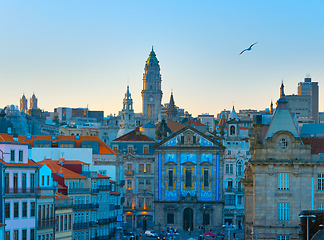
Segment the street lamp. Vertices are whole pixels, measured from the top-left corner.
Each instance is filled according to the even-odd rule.
[[[223,228],[228,230],[228,240],[230,240],[230,235],[231,237],[230,233],[231,229],[235,229],[235,225],[230,225],[228,226],[224,225],[222,226]]]
[[[298,217],[304,218],[302,217],[306,217],[307,225],[306,223],[307,227],[307,240],[309,240],[309,218],[312,217],[313,218],[317,216],[314,215],[301,215]]]

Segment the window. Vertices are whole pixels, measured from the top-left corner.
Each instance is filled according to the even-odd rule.
[[[44,186],[45,182],[45,177],[46,176],[42,175],[41,185]]]
[[[235,126],[231,126],[230,129],[230,135],[234,135],[235,133]]]
[[[27,217],[27,202],[22,202],[22,217]]]
[[[60,215],[60,231],[63,231],[63,222],[64,224],[63,219],[63,215]]]
[[[146,164],[146,172],[151,173],[151,164]]]
[[[148,146],[144,146],[143,148],[143,152],[144,154],[148,154],[149,152],[149,147]]]
[[[10,202],[6,202],[5,205],[5,217],[6,219],[10,219]]]
[[[232,179],[228,179],[227,181],[226,179],[226,189],[232,191],[233,187],[233,180]]]
[[[225,173],[228,174],[233,174],[233,164],[231,163],[227,163],[225,166]]]
[[[21,150],[19,150],[19,162],[23,162],[23,151]]]
[[[14,240],[18,240],[18,230],[14,230]]]
[[[324,203],[317,203],[317,210],[324,210]]]
[[[139,172],[142,173],[144,172],[144,164],[139,164]]]
[[[277,235],[277,240],[290,240],[290,237],[287,235]]]
[[[151,199],[150,198],[146,198],[145,201],[145,209],[151,209]]]
[[[64,230],[67,230],[68,223],[67,218],[67,214],[65,214],[64,219]],[[88,213],[87,211],[87,215],[88,217]],[[88,221],[87,220],[87,222],[88,222]]]
[[[5,234],[5,238],[6,240],[10,240],[10,231],[6,231]]]
[[[128,146],[128,153],[133,153],[133,146]]]
[[[243,196],[242,195],[238,195],[237,198],[237,205],[242,205],[243,203]]]
[[[225,195],[225,205],[230,205],[234,206],[235,204],[235,195]]]
[[[30,176],[30,186],[32,189],[32,191],[34,187],[35,189],[35,178],[34,173],[31,173]]]
[[[171,189],[175,188],[174,187],[173,174],[173,172],[174,174],[173,169],[169,169],[168,172],[168,187]]]
[[[182,145],[183,143],[184,145],[184,136],[181,136],[180,140]]]
[[[132,180],[127,180],[127,188],[128,190],[132,190]]]
[[[30,215],[31,217],[35,217],[35,202],[31,202],[30,205]]]
[[[287,140],[284,138],[282,138],[279,142],[279,148],[283,150],[287,148],[288,144]]]
[[[151,190],[151,180],[146,179],[146,183],[145,186],[146,190]]]
[[[49,181],[50,183],[49,179],[49,175],[47,175],[47,184],[45,185],[49,186]]]
[[[26,177],[27,179],[26,173],[22,173],[22,184],[23,192],[26,192],[27,182]]]
[[[190,169],[185,169],[185,188],[191,188],[192,186],[192,170]]]
[[[227,155],[230,156],[232,155],[231,150],[227,150]]]
[[[289,190],[290,174],[288,173],[278,173],[277,176],[277,190]]]
[[[35,229],[30,229],[30,240],[35,240]]]
[[[113,146],[113,150],[117,153],[118,151],[118,146]]]
[[[280,221],[289,221],[289,203],[277,203],[277,220]]]
[[[209,187],[209,169],[204,169],[203,174],[203,180],[204,184],[202,185],[206,188],[207,187]]]
[[[317,176],[317,180],[318,186],[317,190],[322,191],[324,190],[324,173],[319,173]]]
[[[22,229],[22,240],[27,240],[27,229]]]
[[[14,162],[15,160],[15,150],[10,150],[10,161]]]
[[[204,213],[203,216],[203,225],[205,226],[210,224],[210,214],[208,213]]]
[[[139,182],[139,188],[137,189],[141,190],[144,190],[144,179],[140,179]]]
[[[71,218],[72,218],[71,214],[69,214],[68,227],[69,231],[72,227],[70,226],[72,226],[71,223],[72,223]]]
[[[237,161],[237,165],[236,174],[238,176],[243,176],[244,170],[243,171],[244,167],[243,169],[243,164],[242,160],[238,160],[240,161]]]
[[[19,203],[18,202],[14,202],[14,218],[19,218]]]
[[[132,170],[132,164],[127,164],[127,170],[130,171]]]
[[[174,213],[167,213],[167,224],[174,224]]]
[[[14,193],[17,193],[18,191],[18,173],[14,173],[13,176],[13,181]]]

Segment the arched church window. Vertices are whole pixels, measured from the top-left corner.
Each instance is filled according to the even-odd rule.
[[[235,126],[231,126],[230,129],[230,135],[234,135],[235,133]]]

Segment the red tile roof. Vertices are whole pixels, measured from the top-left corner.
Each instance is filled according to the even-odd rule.
[[[109,195],[120,195],[121,193],[114,191],[109,193],[111,194]]]
[[[208,126],[199,122],[194,121],[190,121],[190,125],[199,126]],[[188,125],[188,121],[185,123],[183,124]]]
[[[0,136],[0,142],[1,142],[16,143],[17,143],[17,142],[13,140],[13,136],[11,135],[9,135],[5,133],[1,133]]]
[[[57,192],[55,192],[55,199],[71,199],[71,198],[67,196]]]
[[[54,161],[50,159],[45,159],[43,160],[38,162],[38,164],[42,166],[45,164],[51,169],[53,173],[59,174],[63,174],[64,179],[65,178],[80,179],[86,179],[88,178],[84,176],[74,172],[57,164],[58,162],[59,161],[55,160]]]
[[[112,141],[149,141],[153,142],[155,140],[153,140],[147,136],[142,134],[141,133],[137,127],[136,129],[122,136],[117,138],[114,140]]]
[[[28,158],[28,162],[27,164],[25,163],[8,163],[0,159],[0,162],[7,166],[18,166],[25,167],[23,166],[39,167],[39,165],[35,162],[29,159]]]
[[[110,180],[108,181],[111,183],[118,183],[118,181]]]
[[[98,173],[96,177],[92,177],[95,178],[106,178],[110,179],[111,177],[106,176]]]
[[[324,153],[324,138],[309,138],[301,137],[302,140],[305,145],[307,144],[311,145],[312,149],[311,150],[311,154],[315,154]]]
[[[29,143],[33,148],[34,144],[34,141],[44,140],[47,141],[51,141],[52,143],[52,147],[58,147],[57,144],[58,141],[71,141],[75,142],[75,148],[81,148],[81,145],[82,141],[97,141],[99,144],[99,153],[102,154],[111,154],[116,155],[116,152],[103,142],[99,137],[95,136],[79,136],[80,139],[76,139],[75,136],[56,136],[55,135],[56,139],[52,139],[52,135],[31,135],[29,140],[26,135],[19,135],[18,138],[20,143]],[[56,142],[56,144],[53,143]]]

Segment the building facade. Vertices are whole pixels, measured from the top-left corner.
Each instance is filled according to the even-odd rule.
[[[203,228],[208,228],[218,229],[222,227],[223,196],[222,192],[223,170],[223,156],[224,148],[219,140],[215,140],[193,128],[187,125],[186,127],[172,134],[159,142],[155,148],[156,161],[154,173],[155,175],[155,188],[154,195],[155,215],[154,226],[158,229],[168,227],[187,230],[197,230]]]

